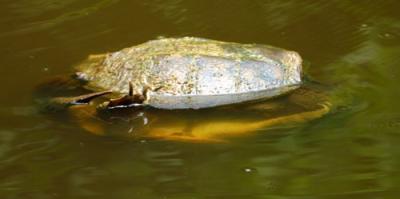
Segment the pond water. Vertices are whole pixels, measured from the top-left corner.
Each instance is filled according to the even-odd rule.
[[[244,1],[122,0],[12,0],[4,0],[0,6],[0,96],[0,198],[8,199],[21,198],[177,198],[364,198],[394,198],[399,195],[400,173],[400,108],[399,103],[400,67],[400,2],[393,0],[371,1],[352,1],[338,0],[324,1],[298,0]],[[337,100],[347,102],[335,111],[319,119],[307,123],[259,129],[253,133],[235,137],[225,142],[188,142],[153,139],[131,139],[125,136],[97,136],[88,133],[73,121],[50,117],[39,112],[33,101],[34,89],[39,82],[56,75],[71,73],[73,65],[81,61],[91,54],[110,52],[160,37],[196,36],[227,41],[269,44],[297,51],[303,56],[308,74],[316,80],[334,88]],[[207,115],[181,116],[177,113],[162,113],[158,119],[167,121],[172,116],[196,124],[199,118]],[[214,112],[214,117],[227,117],[223,111]],[[229,115],[233,122],[236,115]],[[115,131],[126,128],[115,127]]]

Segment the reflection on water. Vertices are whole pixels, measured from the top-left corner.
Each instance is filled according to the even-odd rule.
[[[168,0],[136,1],[120,0],[86,1],[19,0],[15,1],[4,1],[0,7],[0,38],[1,52],[0,67],[2,96],[0,100],[0,198],[228,198],[395,198],[398,194],[400,155],[398,131],[400,124],[400,111],[397,101],[400,70],[400,48],[399,43],[400,17],[398,13],[399,2],[390,0],[361,2],[338,0],[326,2],[308,1],[195,1]],[[265,43],[299,51],[306,61],[307,73],[317,80],[334,87],[334,102],[346,101],[335,113],[305,124],[260,130],[251,135],[234,138],[228,143],[190,143],[144,139],[135,140],[122,137],[105,137],[89,135],[74,122],[62,122],[38,113],[32,102],[31,96],[36,83],[57,74],[69,73],[72,66],[90,54],[113,51],[161,36],[180,36],[184,35],[197,36],[229,41]],[[188,117],[181,120],[186,121],[201,119]]]

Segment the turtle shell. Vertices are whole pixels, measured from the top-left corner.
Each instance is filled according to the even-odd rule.
[[[284,94],[298,87],[301,83],[301,67],[302,60],[298,53],[266,45],[252,44],[242,44],[189,37],[182,38],[167,38],[154,40],[116,52],[100,55],[93,55],[77,66],[78,76],[88,81],[87,88],[98,91],[109,90],[121,94],[127,94],[130,81],[135,91],[139,92],[146,86],[158,89],[149,93],[149,99],[145,102],[153,107],[165,109],[197,109],[264,99]]]

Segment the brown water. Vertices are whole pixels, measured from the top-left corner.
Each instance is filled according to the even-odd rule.
[[[144,1],[120,0],[63,0],[3,0],[0,6],[0,88],[1,92],[0,105],[0,199],[27,198],[218,198],[395,198],[399,195],[400,169],[400,93],[398,87],[400,83],[400,3],[394,0],[370,1],[310,1],[301,0],[283,1],[215,1],[152,0]],[[97,136],[88,134],[72,122],[63,122],[39,113],[31,99],[35,84],[49,77],[70,72],[72,65],[84,59],[88,54],[109,52],[144,42],[159,36],[196,36],[228,41],[270,44],[298,51],[306,61],[308,72],[317,80],[335,87],[337,99],[348,102],[336,112],[320,119],[304,124],[263,129],[253,134],[239,137],[225,143],[193,143]]]

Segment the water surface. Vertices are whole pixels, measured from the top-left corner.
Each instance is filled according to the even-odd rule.
[[[4,0],[0,6],[0,109],[0,198],[198,198],[394,198],[399,195],[400,141],[399,133],[400,121],[399,99],[400,71],[400,25],[399,2],[394,0],[370,1],[352,1],[338,0],[326,1],[282,0],[262,1],[216,1],[150,0],[146,1],[116,0],[63,0]],[[62,122],[39,113],[32,100],[33,91],[36,84],[49,77],[70,72],[73,65],[84,59],[90,54],[110,52],[160,37],[195,36],[234,42],[269,44],[298,51],[304,58],[308,74],[318,81],[336,88],[338,99],[348,102],[335,112],[317,120],[304,124],[263,129],[252,134],[235,138],[226,143],[190,143],[158,140],[128,139],[121,137],[103,137],[89,134],[72,122]]]

